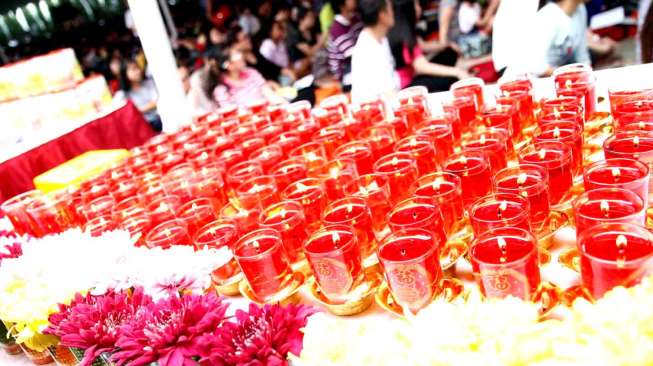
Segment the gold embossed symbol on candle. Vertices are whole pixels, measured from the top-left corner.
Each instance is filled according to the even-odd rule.
[[[618,268],[623,268],[625,264],[626,258],[626,250],[628,242],[627,238],[625,235],[621,234],[619,235],[618,235],[616,239],[616,243],[617,251],[618,251],[616,263]]]

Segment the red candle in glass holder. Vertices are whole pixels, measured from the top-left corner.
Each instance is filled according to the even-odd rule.
[[[261,148],[253,152],[249,157],[249,159],[259,162],[264,172],[268,172],[271,167],[275,165],[283,159],[283,153],[280,147],[273,145],[269,145]]]
[[[349,102],[349,98],[344,94],[337,94],[324,99],[320,102],[319,107],[324,109],[330,112],[334,112],[343,117],[349,114],[348,106]]]
[[[312,110],[311,114],[314,120],[320,127],[330,126],[339,124],[343,120],[344,116],[339,109],[333,109],[329,110],[321,107],[317,107]]]
[[[476,107],[475,98],[470,95],[459,95],[452,100],[452,107],[456,110],[460,120],[460,127],[461,133],[466,132],[470,130],[476,118],[477,111]]]
[[[123,221],[130,217],[141,216],[149,216],[146,210],[146,206],[142,204],[138,197],[131,197],[123,200],[119,202],[112,207],[112,215],[116,221],[122,222]]]
[[[368,174],[372,172],[374,160],[373,159],[372,149],[369,143],[360,140],[356,140],[345,144],[337,148],[334,154],[335,158],[340,159],[350,159],[355,162],[358,173],[363,174]]]
[[[165,249],[169,248],[174,245],[192,245],[192,241],[188,234],[187,229],[183,221],[175,219],[167,221],[153,227],[145,237],[145,243],[148,248],[152,248],[159,247]]]
[[[299,203],[292,201],[284,201],[271,205],[261,212],[259,219],[261,228],[268,228],[276,230],[280,234],[287,256],[292,263],[300,261],[304,256],[302,249],[302,245],[308,236],[308,231],[302,207]]]
[[[355,162],[350,159],[337,159],[329,162],[324,165],[319,175],[324,187],[329,200],[335,200],[344,197],[345,193],[345,186],[350,182],[358,177],[358,174]]]
[[[458,81],[452,84],[450,88],[451,92],[455,98],[466,96],[470,96],[474,98],[475,111],[479,111],[482,110],[484,105],[483,88],[485,84],[483,80],[479,78],[467,78]]]
[[[641,197],[631,191],[619,188],[599,188],[585,192],[573,201],[575,221],[577,233],[581,233],[588,228],[601,223],[629,223],[644,226],[646,222],[646,206]]]
[[[567,197],[567,194],[572,186],[573,181],[572,174],[572,156],[571,149],[565,144],[561,142],[538,142],[522,149],[519,154],[520,163],[539,165],[546,170],[549,178],[549,185],[550,203],[553,205],[557,204]]]
[[[506,136],[500,133],[492,133],[484,132],[482,133],[474,134],[464,141],[462,145],[464,151],[484,153],[489,160],[491,171],[496,172],[507,166],[507,159]]]
[[[239,148],[232,149],[228,149],[216,155],[216,163],[220,163],[224,165],[227,170],[238,164],[244,161],[244,156],[242,150]]]
[[[444,119],[431,119],[415,128],[415,134],[428,136],[432,139],[433,143],[436,148],[436,161],[440,166],[454,151],[454,137],[452,125]]]
[[[364,273],[361,258],[361,252],[355,235],[350,227],[341,225],[329,225],[311,234],[311,235],[304,245],[304,251],[321,292],[333,303],[342,303],[347,301],[349,293],[364,280]]]
[[[171,220],[175,218],[179,209],[182,205],[182,202],[180,198],[176,196],[166,196],[153,200],[148,206],[148,211],[151,217],[152,223],[155,226],[167,221]]]
[[[383,101],[380,99],[375,99],[377,100],[355,104],[351,106],[353,119],[359,124],[364,125],[368,127],[375,124],[382,122],[385,118],[385,109]]]
[[[629,190],[641,197],[646,207],[648,205],[649,190],[650,178],[649,167],[645,164],[639,161],[630,159],[621,159],[617,158],[596,162],[586,167],[583,174],[585,191],[589,191],[599,188],[621,188]]]
[[[596,93],[595,79],[590,66],[583,64],[569,64],[558,68],[553,72],[553,76],[555,83],[556,91],[558,95],[570,95],[568,93],[584,97],[585,120],[589,120],[596,110],[596,102],[597,104]]]
[[[532,95],[525,91],[520,91],[517,90],[513,91],[502,91],[502,95],[497,98],[497,105],[509,106],[515,109],[513,116],[518,118],[513,118],[512,125],[514,133],[521,133],[521,129],[532,124],[534,119],[534,113]]]
[[[35,237],[42,237],[48,235],[60,233],[71,227],[73,223],[71,219],[68,215],[62,202],[60,197],[50,196],[37,196],[30,200],[26,208],[27,213],[31,219],[32,227]]]
[[[560,96],[553,98],[545,99],[541,101],[541,108],[540,115],[542,116],[550,114],[563,116],[563,112],[573,113],[580,124],[584,124],[585,119],[584,108],[582,104],[581,105],[576,97],[564,96]]]
[[[138,192],[138,187],[139,189],[138,183],[134,180],[129,179],[128,181],[127,179],[117,183],[117,184],[113,185],[111,190],[112,194],[116,201],[120,201],[127,198],[136,196]]]
[[[87,187],[83,186],[85,185],[80,186],[81,193],[81,197],[84,203],[89,203],[94,200],[101,197],[111,195],[111,188],[108,184],[104,183],[97,182],[93,182]]]
[[[311,105],[309,101],[302,100],[286,105],[286,111],[288,115],[300,117],[300,119],[309,119],[311,116]]]
[[[215,113],[216,113],[224,120],[225,120],[238,117],[238,106],[234,104],[235,105],[226,105],[219,108]]]
[[[583,132],[580,126],[574,123],[566,122],[559,122],[557,123],[549,123],[539,127],[536,130],[534,134],[534,140],[537,142],[551,142],[558,141],[564,143],[570,147],[572,154],[572,171],[574,176],[581,175],[584,161],[583,154]]]
[[[178,212],[177,217],[186,224],[190,236],[193,237],[199,229],[208,223],[217,219],[215,212],[215,209],[211,201],[207,198],[198,198],[187,203],[180,207]]]
[[[429,136],[417,134],[407,137],[397,142],[395,148],[395,152],[408,153],[412,155],[417,165],[418,173],[420,176],[434,172],[437,168],[436,159],[437,161],[436,151],[431,139]]]
[[[251,154],[257,150],[263,148],[266,144],[265,140],[263,138],[257,137],[253,137],[244,141],[240,144],[240,148],[242,149],[244,156],[250,157]]]
[[[508,107],[503,105],[497,104],[497,106],[490,108],[485,108],[482,112],[479,119],[477,119],[478,123],[477,125],[485,127],[485,129],[493,127],[499,129],[505,130],[508,138],[514,138],[516,141],[521,135],[521,123],[519,120],[515,122],[512,112],[512,107]]]
[[[484,233],[475,238],[470,249],[470,253],[473,270],[483,294],[489,298],[502,298],[511,296],[530,301],[540,285],[540,273],[538,261],[537,241],[530,232],[519,228],[508,227],[493,229]]]
[[[263,169],[259,161],[249,160],[241,163],[236,164],[227,170],[226,177],[226,182],[228,187],[232,192],[236,190],[240,184],[250,179],[263,175],[264,173]]]
[[[290,157],[299,157],[303,158],[308,169],[309,173],[314,173],[320,170],[327,161],[327,156],[326,151],[324,147],[321,143],[312,142],[301,145],[295,149],[290,152]]]
[[[461,181],[457,175],[446,172],[436,172],[422,177],[415,182],[411,188],[411,191],[414,196],[429,199],[435,199],[442,213],[444,228],[447,235],[453,234],[454,225],[464,218],[464,210],[462,198]]]
[[[375,232],[380,233],[384,230],[386,223],[386,214],[391,208],[391,204],[389,188],[387,179],[384,175],[378,174],[361,175],[361,176],[348,184],[345,189],[348,196],[359,197],[366,201],[372,215],[372,224]]]
[[[233,250],[238,239],[238,230],[235,224],[227,220],[217,220],[207,224],[199,230],[193,239],[196,250],[211,249],[218,249],[225,247]],[[219,285],[224,283],[234,276],[240,273],[240,269],[235,258],[232,258],[229,262],[213,271],[211,275],[213,282]]]
[[[423,229],[433,233],[442,246],[446,243],[447,239],[444,222],[441,210],[436,200],[432,197],[427,198],[423,197],[412,197],[400,202],[392,209],[388,215],[388,224],[392,232],[399,232],[406,229]]]
[[[398,202],[407,196],[410,186],[418,177],[418,172],[416,162],[410,154],[402,153],[394,153],[385,156],[377,160],[374,165],[374,172],[385,175],[388,180],[392,202]]]
[[[321,128],[318,123],[311,119],[311,120],[300,121],[297,125],[291,127],[291,129],[298,132],[300,136],[302,143],[308,143],[311,141],[311,137]]]
[[[439,259],[439,247],[445,243],[439,243],[433,233],[420,229],[410,229],[392,233],[384,239],[379,248],[378,254],[385,278],[392,293],[394,300],[404,308],[415,313],[430,303],[438,292],[443,275]]]
[[[461,179],[462,197],[464,206],[467,207],[477,199],[486,195],[491,191],[491,178],[490,165],[485,155],[477,152],[464,152],[451,155],[445,162],[443,166],[444,171],[457,175]]]
[[[348,197],[331,202],[326,208],[322,218],[325,224],[332,225],[347,225],[353,228],[356,235],[358,244],[361,250],[362,257],[365,258],[374,253],[376,246],[376,237],[373,229],[371,211],[365,200],[358,197]]]
[[[321,129],[312,136],[312,141],[320,143],[324,146],[327,156],[328,157],[333,157],[335,150],[341,145],[348,141],[344,130],[341,125],[333,125]]]
[[[111,215],[116,202],[113,197],[107,195],[107,196],[98,197],[98,198],[92,201],[85,206],[84,214],[87,220],[91,220],[95,218],[100,216]]]
[[[653,100],[651,101],[640,101],[624,102],[616,107],[614,118],[617,129],[620,129],[627,125],[642,122],[653,122]]]
[[[307,169],[304,160],[300,158],[290,158],[279,163],[270,169],[270,174],[275,180],[279,191],[283,191],[287,186],[296,181],[302,179],[307,178]]]
[[[268,143],[279,146],[282,150],[283,156],[287,156],[292,150],[301,145],[301,138],[298,132],[290,131],[288,132],[284,132],[272,138]]]
[[[428,109],[427,97],[428,95],[428,89],[423,86],[414,86],[412,87],[408,87],[401,90],[397,93],[397,99],[400,105],[421,105],[424,110]]]
[[[470,206],[469,215],[472,228],[476,237],[487,231],[495,228],[506,227],[517,227],[529,231],[531,230],[530,215],[530,206],[528,200],[521,196],[509,193],[497,193],[480,198]]]
[[[392,153],[396,139],[393,128],[387,125],[379,125],[368,128],[359,134],[358,138],[369,143],[372,149],[374,158],[377,159],[388,154]]]
[[[220,218],[234,222],[237,227],[239,232],[246,233],[257,228],[258,226],[258,219],[261,210],[259,207],[255,207],[247,209],[239,206],[232,202],[227,202],[222,208],[220,212]]]
[[[219,155],[221,153],[226,150],[233,149],[235,145],[235,140],[231,137],[219,134],[221,135],[210,136],[210,135],[205,137],[203,141],[205,147],[214,150],[215,155]]]
[[[117,223],[113,221],[111,215],[106,215],[102,216],[97,216],[90,220],[85,224],[85,231],[89,232],[93,237],[101,236],[105,232],[114,230],[118,227]]]
[[[179,153],[173,152],[168,152],[163,155],[158,155],[154,158],[161,166],[164,173],[168,172],[170,170],[184,161],[184,155]]]
[[[31,202],[40,198],[42,194],[39,190],[31,190],[15,196],[3,202],[0,206],[0,210],[6,214],[14,229],[18,235],[26,235],[34,236],[36,235],[32,228],[30,218],[27,212],[27,208]]]
[[[321,215],[327,203],[326,193],[325,192],[320,181],[314,178],[307,178],[295,182],[289,185],[282,193],[282,198],[285,200],[289,200],[297,202],[302,205],[308,226],[311,231],[321,225]]]
[[[648,101],[653,95],[653,89],[649,88],[634,88],[629,85],[627,88],[610,87],[608,91],[609,100],[610,102],[611,113],[616,119],[618,116],[618,110],[620,105],[627,103]]]
[[[240,206],[244,208],[248,208],[259,207],[264,208],[279,201],[279,194],[274,177],[270,176],[258,176],[250,179],[241,184],[236,190],[235,193],[237,199]]]
[[[216,212],[226,203],[227,199],[225,184],[222,178],[222,172],[225,170],[215,165],[209,165],[201,168],[190,177],[190,181],[192,182],[191,191],[195,197],[202,197],[210,199]]]
[[[540,166],[529,164],[521,164],[520,166],[503,169],[496,174],[493,179],[494,189],[496,193],[504,193],[518,195],[528,200],[530,209],[530,220],[534,229],[539,228],[544,221],[548,218],[550,210],[548,178],[547,171]]]
[[[286,288],[289,284],[292,272],[288,258],[283,247],[282,240],[278,232],[272,229],[261,229],[249,233],[240,239],[236,244],[234,253],[240,267],[252,291],[258,300],[265,302],[270,300],[277,294]]]
[[[127,231],[130,235],[130,237],[136,241],[135,246],[141,246],[145,245],[145,237],[149,231],[152,226],[149,216],[134,216],[132,217],[128,217],[123,220],[120,225],[120,228]]]
[[[408,129],[411,129],[415,126],[421,123],[424,119],[428,117],[428,113],[425,105],[421,103],[414,103],[399,104],[394,111],[395,116],[402,118],[406,121]]]

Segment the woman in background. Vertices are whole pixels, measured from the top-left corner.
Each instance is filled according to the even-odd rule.
[[[162,128],[162,123],[159,115],[157,111],[157,104],[158,94],[153,81],[145,78],[144,68],[143,70],[135,60],[128,60],[125,64],[121,77],[121,90],[116,93],[115,97],[118,99],[130,99],[134,104],[143,114],[145,118],[150,124],[155,131],[160,132]]]

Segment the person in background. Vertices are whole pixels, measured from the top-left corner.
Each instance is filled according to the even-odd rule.
[[[242,12],[238,20],[238,25],[249,35],[253,35],[258,33],[261,28],[260,20],[252,12],[250,6],[245,6],[242,10]]]
[[[235,104],[241,106],[243,106],[252,101],[261,99],[265,99],[274,104],[282,103],[283,99],[275,94],[273,87],[262,76],[259,72],[252,68],[248,67],[241,52],[232,48],[227,54],[223,54],[218,60],[221,74],[218,82],[213,92],[214,99],[221,105]]]
[[[398,90],[399,81],[394,69],[394,61],[386,35],[394,24],[394,17],[392,3],[388,0],[359,0],[358,9],[364,26],[352,51],[352,70],[351,75],[352,85],[351,96],[354,103],[368,100],[377,96],[391,96]]]
[[[329,70],[332,76],[341,82],[343,86],[343,91],[349,91],[351,88],[351,82],[350,78],[352,50],[356,42],[363,25],[359,21],[356,15],[356,0],[330,0],[331,7],[336,14],[330,29],[327,44],[328,60]]]
[[[111,94],[114,95],[120,88],[121,76],[121,72],[123,68],[122,64],[123,64],[122,60],[119,56],[117,57],[112,57],[109,63],[109,68],[111,77],[108,82]]]
[[[643,63],[648,63],[653,62],[653,1],[649,0],[641,0],[639,4],[638,21],[637,52],[638,59]]]
[[[587,41],[587,15],[583,0],[557,0],[546,5],[537,12],[528,30],[528,37],[524,39],[523,50],[520,57],[514,57],[506,72],[511,73],[521,73],[528,72],[540,76],[550,76],[556,67],[572,63],[584,63],[589,65],[591,61]]]
[[[162,123],[159,115],[157,111],[157,104],[158,94],[153,81],[149,79],[145,79],[145,74],[143,70],[135,60],[128,60],[125,64],[122,74],[121,90],[116,93],[115,98],[121,100],[130,99],[134,104],[143,114],[145,118],[155,131],[160,132],[162,128]]]
[[[522,57],[524,44],[531,42],[527,29],[532,26],[533,19],[538,10],[539,0],[502,0],[499,5],[493,25],[492,46],[492,59],[495,69],[500,74],[504,73],[506,69],[514,60]],[[514,15],[519,13],[519,17]]]
[[[269,32],[269,36],[262,43],[259,50],[260,54],[264,56],[269,61],[282,68],[289,68],[289,57],[285,42],[286,34],[286,30],[284,24],[280,21],[273,22]]]
[[[221,75],[220,69],[221,51],[216,48],[210,50],[205,54],[203,66],[192,73],[188,80],[188,85],[189,89],[186,93],[190,106],[194,116],[200,116],[209,113],[219,107],[213,98],[213,93],[220,81]]]
[[[290,61],[299,78],[307,74],[311,71],[311,65],[317,53],[324,45],[324,37],[320,37],[315,31],[316,27],[316,16],[312,9],[303,7],[298,7],[296,13],[296,23],[290,22],[286,39],[287,48],[289,53]]]
[[[277,81],[283,75],[294,80],[294,72],[287,68],[280,67],[267,59],[256,50],[254,49],[251,38],[238,24],[231,27],[227,37],[227,48],[233,48],[241,52],[248,66],[256,69],[266,80]]]

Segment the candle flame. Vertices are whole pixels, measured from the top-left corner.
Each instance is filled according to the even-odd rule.
[[[252,246],[258,251],[260,250],[260,245],[258,241],[259,240],[255,240],[252,242]]]
[[[369,193],[365,186],[359,186],[359,191],[361,194],[362,195],[368,195]]]
[[[380,188],[377,182],[375,181],[373,181],[367,185],[367,190],[370,191],[376,191],[380,190]]]
[[[169,210],[169,206],[164,202],[162,202],[158,207],[156,210],[158,212],[168,211]]]
[[[438,177],[433,181],[432,186],[435,191],[439,193],[440,191],[441,186],[443,179],[440,177]]]
[[[626,236],[622,234],[621,234],[617,236],[616,241],[616,245],[619,250],[625,250],[626,246],[627,248],[628,241]]]
[[[560,131],[558,127],[559,126],[555,126],[553,131],[553,135],[556,139],[560,138]]]
[[[266,159],[268,159],[270,156],[271,155],[269,151],[268,150],[264,150],[261,154],[261,158]]]
[[[518,185],[521,186],[527,181],[527,174],[523,172],[518,175],[517,182]]]
[[[279,216],[280,215],[282,219],[286,219],[286,216],[287,212],[285,208],[283,207],[282,207],[279,212]]]
[[[398,158],[395,155],[391,161],[392,166],[393,165],[397,165],[399,162]]]
[[[309,162],[313,162],[318,160],[319,158],[316,153],[311,151],[306,154],[305,157]]]
[[[507,202],[502,200],[498,208],[498,213],[497,213],[499,217],[502,217],[503,213],[507,208]]]
[[[617,268],[622,268],[625,266],[626,256],[626,249],[628,242],[626,236],[622,234],[621,234],[617,236],[616,243],[615,242],[618,252],[617,258],[616,262]]]
[[[645,130],[646,128],[646,126],[644,122],[643,121],[639,121],[641,122],[638,122],[638,126],[640,130]]]
[[[617,180],[619,179],[621,174],[620,171],[619,167],[612,167],[611,170],[612,176]]]
[[[339,233],[337,231],[333,231],[335,232],[332,232],[332,239],[333,243],[337,246],[340,242],[341,239]]]
[[[349,213],[350,215],[353,211],[353,206],[352,204],[347,204],[349,205],[346,205],[348,215]]]
[[[639,136],[634,136],[633,139],[633,144],[635,148],[638,148],[640,143],[639,140]]]
[[[604,200],[601,200],[600,204],[600,208],[602,213],[605,217],[609,217],[609,205],[608,201]]]
[[[340,169],[337,167],[331,167],[329,170],[330,175],[333,179],[337,179],[339,175]]]
[[[481,145],[485,145],[486,141],[486,139],[485,134],[481,134],[480,137],[479,141]]]
[[[560,112],[558,108],[556,107],[553,108],[553,113],[555,118],[558,119],[560,118]]]
[[[169,228],[166,227],[163,231],[164,236],[167,237],[171,236],[171,232]]]
[[[460,160],[460,161],[466,168],[467,164],[467,159],[465,155],[461,155]]]
[[[191,206],[191,210],[193,211],[197,211],[198,206],[197,205],[194,201]]]
[[[411,138],[410,142],[410,146],[414,148],[416,145],[417,147],[417,140],[414,136],[413,138]]]
[[[572,85],[572,81],[571,79],[567,79],[565,83],[565,88],[567,88],[567,89],[571,88],[573,84]]]
[[[538,153],[538,157],[542,160],[545,159],[546,155],[546,149],[542,148],[543,149],[540,149]]]
[[[255,194],[260,192],[264,191],[265,186],[263,185],[259,185],[258,183],[254,183],[254,185],[250,188],[249,193]]]
[[[280,135],[280,142],[284,142],[288,140],[285,136],[286,135],[281,134],[283,135]]]
[[[296,184],[297,188],[297,192],[304,192],[308,190],[309,188],[309,186],[304,185],[304,184],[300,182]]]

